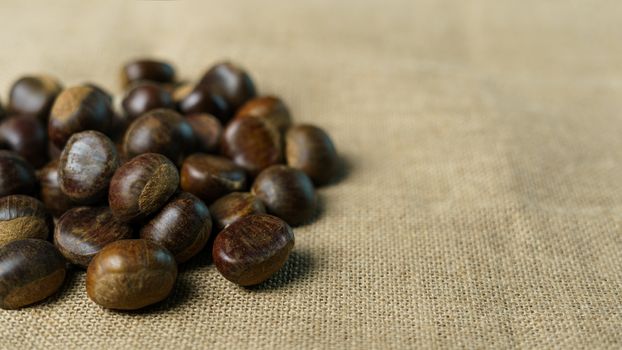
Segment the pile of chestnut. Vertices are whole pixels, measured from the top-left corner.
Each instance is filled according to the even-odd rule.
[[[217,63],[195,84],[177,82],[174,68],[166,62],[144,59],[128,63],[122,69],[123,96],[117,98],[92,82],[65,88],[53,77],[39,75],[23,77],[11,86],[7,107],[0,110],[0,308],[15,309],[35,303],[55,293],[62,285],[70,264],[86,270],[86,292],[91,300],[106,308],[126,310],[138,309],[162,300],[170,294],[177,278],[178,267],[206,248],[219,272],[228,280],[242,286],[256,285],[266,280],[283,266],[294,246],[293,226],[309,222],[316,212],[316,196],[314,187],[331,182],[339,169],[338,155],[329,136],[317,126],[293,124],[289,110],[279,97],[258,95],[249,73],[229,62]]]

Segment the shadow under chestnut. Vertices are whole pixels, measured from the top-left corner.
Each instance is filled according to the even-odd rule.
[[[280,270],[274,275],[262,283],[254,286],[246,287],[239,287],[251,292],[268,292],[294,285],[310,278],[316,262],[315,258],[311,251],[307,250],[297,250],[295,247],[288,259]]]

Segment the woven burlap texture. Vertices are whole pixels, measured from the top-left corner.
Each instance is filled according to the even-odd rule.
[[[265,285],[247,291],[224,280],[203,254],[182,268],[175,291],[167,301],[143,312],[120,313],[103,310],[85,297],[84,272],[73,273],[60,293],[49,301],[21,311],[0,311],[0,348],[78,349],[191,348],[256,349],[329,348],[620,348],[622,344],[622,242],[620,222],[622,203],[622,27],[619,22],[622,5],[619,1],[343,1],[214,1],[48,2],[34,3],[10,0],[0,2],[1,84],[4,101],[11,82],[24,73],[49,72],[68,85],[94,80],[119,93],[118,67],[130,58],[147,55],[174,61],[182,78],[194,79],[218,59],[231,58],[249,69],[262,93],[278,93],[289,105],[297,121],[319,124],[331,134],[346,163],[346,173],[338,183],[318,190],[322,210],[314,223],[295,229],[296,248],[285,268]]]

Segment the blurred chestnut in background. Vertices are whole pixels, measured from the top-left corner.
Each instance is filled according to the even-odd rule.
[[[35,195],[38,189],[38,184],[33,167],[23,158],[14,152],[4,150],[0,150],[0,197],[12,194],[20,194]]]
[[[246,186],[246,175],[245,171],[230,160],[224,157],[199,153],[195,153],[186,158],[183,163],[180,171],[181,185],[182,189],[199,197],[207,203],[209,203],[230,192],[244,190]]]
[[[168,91],[158,84],[147,82],[143,82],[137,84],[129,90],[123,99],[122,105],[127,117],[130,122],[139,116],[148,111],[159,108],[175,109],[175,105],[172,96]]]
[[[29,238],[45,239],[48,237],[51,221],[43,203],[35,198],[24,195],[8,195],[0,198],[0,246],[11,241]]]
[[[277,97],[273,96],[262,96],[250,100],[238,109],[234,118],[256,117],[265,119],[277,127],[279,131],[284,132],[291,126],[292,120],[290,113],[283,101]]]
[[[12,85],[9,95],[9,111],[13,114],[28,115],[37,118],[42,122],[47,123],[49,114],[55,99],[62,90],[62,84],[55,78],[48,75],[34,75],[22,77]]]
[[[216,116],[222,123],[226,123],[230,119],[233,112],[232,108],[222,96],[212,93],[205,85],[197,85],[188,93],[184,96],[178,104],[178,108],[184,115],[207,113]]]
[[[40,193],[40,197],[49,213],[56,217],[61,216],[66,211],[76,205],[73,201],[70,200],[68,196],[63,193],[60,187],[59,173],[58,169],[59,159],[55,159],[37,171],[37,177],[40,183],[41,192]]]
[[[256,97],[256,90],[253,82],[249,74],[241,67],[230,62],[221,62],[210,68],[204,75],[198,84],[204,86],[213,94],[219,95],[223,97],[228,105],[231,106],[231,111],[234,112],[250,99]]]
[[[16,116],[3,120],[0,124],[0,147],[7,148],[14,151],[25,159],[36,168],[43,166],[48,161],[47,142],[47,134],[45,126],[37,118],[26,116]]]
[[[243,217],[250,215],[266,213],[266,209],[263,203],[253,194],[246,192],[234,192],[220,198],[213,203],[209,208],[215,228],[220,231],[227,226]]]
[[[175,80],[175,71],[172,65],[166,62],[152,59],[138,59],[128,63],[122,68],[121,75],[122,86],[125,87],[132,83],[140,81],[150,81],[160,83],[173,83]]]
[[[193,129],[196,141],[196,150],[200,152],[216,152],[218,149],[220,144],[223,131],[222,125],[218,119],[209,114],[194,114],[186,117],[186,119]]]
[[[339,168],[339,159],[333,142],[325,131],[313,125],[297,125],[288,129],[286,136],[286,153],[287,164],[291,167],[301,170],[309,176],[316,185],[326,184],[332,180],[338,172]]]

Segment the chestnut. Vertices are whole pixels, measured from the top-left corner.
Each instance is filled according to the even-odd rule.
[[[81,85],[94,89],[97,92],[105,96],[111,104],[112,106],[113,100],[113,96],[110,92],[99,85],[91,82],[86,82]]]
[[[66,273],[66,264],[64,258],[51,243],[38,239],[24,239],[8,243],[0,248],[0,295],[0,308],[7,309],[17,309],[40,301],[52,295],[62,286]]]
[[[46,208],[49,213],[56,217],[60,217],[63,213],[76,205],[73,201],[70,200],[68,196],[63,193],[60,187],[59,174],[58,167],[59,169],[59,159],[55,159],[42,168],[38,170],[37,175],[41,188],[40,197]]]
[[[228,280],[242,286],[249,286],[258,284],[264,281],[274,274],[283,266],[295,244],[294,234],[290,226],[282,220],[273,216],[263,214],[243,217],[225,228],[215,238],[212,254],[214,263],[220,273]]]
[[[243,217],[255,214],[262,214],[266,213],[266,209],[263,203],[253,194],[245,192],[234,192],[217,199],[209,208],[210,214],[211,214],[214,226],[217,230],[221,230],[227,226]]]
[[[118,168],[111,180],[109,190],[109,205],[115,217],[124,222],[141,219],[153,213],[163,206],[176,190],[179,184],[179,175],[176,167],[169,159],[160,154],[146,153],[133,158]]]
[[[124,310],[135,310],[158,302],[166,298],[173,289],[177,275],[177,266],[173,255],[165,248],[151,241],[142,239],[131,239],[129,240],[119,240],[105,246],[91,261],[88,267],[86,277],[86,289],[88,297],[97,304],[106,308]]]
[[[35,172],[31,165],[23,158],[11,151],[0,150],[0,197],[12,194],[21,194],[34,195],[38,189],[37,178],[36,180]]]
[[[291,126],[292,120],[289,110],[282,100],[274,96],[263,96],[252,99],[247,102],[237,110],[235,118],[255,117],[260,118],[265,118],[279,129],[279,131],[284,132]]]
[[[252,188],[252,193],[256,195],[265,205],[269,213],[273,214],[284,220],[291,225],[298,225],[307,222],[313,217],[316,206],[316,197],[314,187],[308,176],[302,171],[283,165],[276,165],[268,168],[261,172],[254,181]]]
[[[43,122],[47,122],[47,119],[55,99],[62,90],[62,84],[55,78],[48,75],[34,75],[22,77],[12,85],[9,95],[9,111],[13,114],[28,115],[36,118]]]
[[[137,155],[145,153],[159,153],[165,155],[175,163],[179,163],[185,154],[191,151],[195,143],[194,134],[191,126],[182,116],[173,110],[165,109],[156,109],[148,112],[132,122],[126,132],[123,141],[123,147],[126,157],[131,158]]]
[[[184,82],[179,84],[175,86],[174,87],[171,94],[174,102],[176,106],[180,106],[178,105],[194,90],[195,86],[196,85],[188,82]]]
[[[230,119],[233,112],[230,105],[225,100],[222,96],[213,93],[206,87],[202,85],[197,85],[188,93],[182,98],[178,104],[178,108],[180,112],[186,115],[194,114],[207,113],[211,114],[217,117],[221,122],[225,123]]]
[[[187,122],[191,125],[196,139],[196,150],[200,152],[214,152],[218,151],[223,131],[222,125],[217,118],[209,114],[203,113],[205,114],[198,114],[190,115],[186,117]]]
[[[21,156],[36,168],[45,165],[48,159],[47,148],[47,133],[45,128],[41,121],[35,118],[27,116],[16,116],[3,120],[0,124],[0,145],[14,151]]]
[[[207,203],[209,203],[226,194],[235,191],[240,191],[246,189],[246,174],[243,168],[236,165],[230,160],[224,157],[199,153],[195,153],[185,159],[182,165],[180,173],[181,187],[184,191],[189,192],[197,196]]]
[[[172,65],[166,62],[152,59],[139,59],[127,63],[122,69],[121,74],[121,80],[124,87],[132,83],[140,81],[149,81],[161,83],[172,83],[175,79],[175,71]]]
[[[212,222],[208,208],[200,199],[190,193],[182,192],[171,199],[140,231],[140,238],[147,239],[155,242],[166,248],[174,255],[177,262],[182,263],[190,259],[204,248],[210,236],[212,226]]]
[[[97,131],[84,131],[72,135],[61,153],[59,164],[59,177],[61,190],[72,200],[78,203],[94,203],[105,197],[112,176],[119,165],[119,159],[115,145],[107,136]]]
[[[0,119],[4,119],[6,115],[6,112],[1,102],[0,105]]]
[[[236,110],[240,107],[247,101],[256,96],[256,90],[253,82],[249,74],[241,67],[230,62],[220,62],[209,69],[200,80],[199,85],[205,86],[213,94],[219,95],[223,97],[226,103],[230,106],[232,111]]]
[[[113,114],[112,107],[107,97],[93,88],[85,86],[75,86],[62,91],[55,101],[51,111],[50,118],[48,125],[48,135],[51,141],[58,147],[62,149],[71,135],[78,132],[86,130],[93,130],[100,131],[106,134],[110,132],[112,124]]]
[[[137,84],[130,90],[127,93],[123,99],[122,106],[129,121],[133,120],[147,111],[159,108],[165,108],[174,109],[175,105],[171,94],[161,86],[157,84],[148,82]]]
[[[11,241],[28,238],[32,238],[47,239],[51,223],[50,218],[46,211],[43,203],[35,198],[24,195],[11,195],[0,198],[0,246]]]
[[[70,262],[76,265],[86,268],[94,256],[108,244],[118,240],[132,238],[133,231],[130,226],[117,220],[112,214],[111,210],[107,207],[78,207],[65,212],[60,218],[56,224],[54,231],[54,243],[64,257]]]
[[[291,167],[301,170],[309,176],[316,185],[320,185],[328,183],[334,178],[338,171],[339,167],[339,159],[334,145],[331,139],[324,130],[312,125],[306,125],[302,124],[291,127],[286,133],[285,142],[287,164]]]

